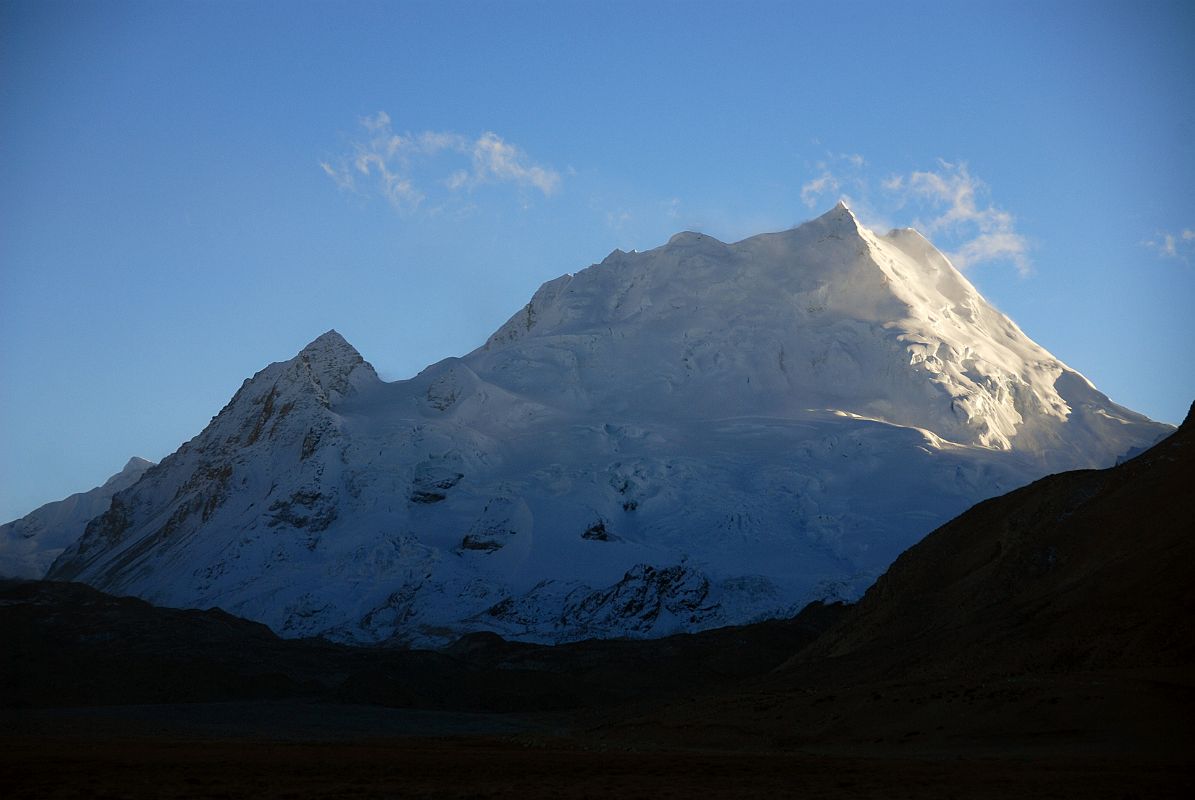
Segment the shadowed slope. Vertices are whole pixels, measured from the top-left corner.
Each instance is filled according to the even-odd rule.
[[[841,623],[795,660],[794,667],[829,658],[868,661],[870,677],[944,677],[963,670],[994,674],[1189,665],[1195,660],[1195,631],[1186,610],[1195,607],[1195,539],[1191,535],[1190,501],[1195,470],[1195,422],[1189,417],[1179,431],[1147,452],[1110,470],[1061,473],[981,504],[942,527],[902,555]],[[875,662],[867,654],[883,652],[886,656]]]
[[[842,611],[842,607],[813,604],[794,619],[646,641],[594,640],[553,647],[505,641],[492,634],[471,634],[443,652],[353,647],[318,639],[288,640],[277,637],[265,626],[213,609],[204,611],[157,608],[136,598],[108,596],[82,584],[0,580],[0,707],[23,708],[294,699],[421,709],[530,712],[614,705],[631,700],[655,702],[679,692],[720,685],[772,670],[792,652],[812,642]]]
[[[1190,415],[1179,431],[1140,456],[1109,470],[1062,473],[979,505],[939,529],[898,558],[889,571],[827,633],[772,674],[737,689],[671,706],[662,713],[609,728],[610,738],[706,746],[890,748],[934,752],[976,749],[986,752],[1117,753],[1189,762],[1195,741],[1195,654],[1189,610],[1195,606],[1195,543],[1190,534],[1190,503],[1195,453],[1195,426]]]

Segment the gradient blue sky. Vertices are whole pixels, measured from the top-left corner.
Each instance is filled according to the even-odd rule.
[[[334,326],[388,379],[407,378],[432,361],[470,351],[526,301],[541,282],[600,260],[612,249],[651,249],[680,229],[698,229],[729,241],[816,217],[844,195],[866,222],[917,226],[962,261],[979,289],[1037,340],[1119,402],[1165,422],[1179,422],[1195,395],[1195,80],[1195,6],[1189,2],[874,3],[664,2],[444,3],[2,2],[0,22],[0,521],[100,482],[135,454],[158,460],[199,431],[247,377]]]

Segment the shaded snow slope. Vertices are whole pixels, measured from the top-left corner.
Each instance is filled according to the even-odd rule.
[[[22,518],[0,526],[0,577],[42,578],[51,564],[71,543],[81,536],[88,522],[108,509],[112,498],[116,493],[132,486],[154,462],[133,456],[121,471],[111,477],[100,486],[42,506]]]
[[[787,614],[813,599],[857,596],[904,548],[974,503],[1059,469],[1104,466],[1171,429],[1115,405],[992,308],[931,244],[911,230],[876,236],[842,206],[799,228],[728,244],[688,232],[647,253],[614,253],[597,266],[550,281],[477,351],[432,365],[413,379],[386,384],[335,331],[253,377],[204,431],[127,492],[55,563],[50,575],[172,606],[219,606],[291,636],[324,635],[352,641],[439,642],[476,629],[539,642],[593,636],[653,636]]]

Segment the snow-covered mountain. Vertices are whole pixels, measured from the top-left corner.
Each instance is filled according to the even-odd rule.
[[[42,506],[22,518],[0,526],[0,577],[41,578],[55,559],[71,544],[81,536],[88,522],[108,509],[112,498],[116,493],[132,486],[154,462],[133,456],[121,471],[111,477],[100,486]]]
[[[539,642],[592,636],[652,636],[786,614],[815,598],[857,597],[908,545],[976,502],[1060,469],[1110,466],[1121,453],[1153,442],[1172,429],[1116,405],[988,304],[944,256],[914,230],[871,233],[842,205],[793,230],[726,244],[699,233],[682,233],[648,253],[613,253],[598,265],[549,281],[478,350],[433,364],[411,380],[386,383],[337,332],[326,332],[291,360],[271,365],[247,381],[206,429],[113,501],[48,573],[170,606],[219,606],[291,636],[323,635],[350,641],[436,643],[476,629]]]

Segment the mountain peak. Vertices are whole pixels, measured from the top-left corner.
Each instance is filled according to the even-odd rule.
[[[670,246],[690,246],[714,244],[722,245],[723,243],[719,240],[706,234],[694,231],[683,231],[673,235],[669,240],[667,244]]]
[[[143,471],[149,467],[154,465],[154,462],[148,460],[137,456],[132,456],[121,471],[121,474],[128,473],[134,471]]]
[[[815,223],[839,227],[846,227],[857,232],[862,231],[863,227],[857,217],[844,200],[840,199],[833,208],[814,220]]]
[[[323,407],[328,408],[364,386],[380,382],[375,370],[348,341],[333,328],[313,340],[288,361],[273,363],[245,381],[221,414],[232,413],[232,409],[240,407],[242,399],[255,407],[261,405],[272,407],[274,400],[280,391],[285,397],[285,402],[292,402],[298,397],[310,395]],[[250,434],[249,439],[256,441],[256,436]]]
[[[89,520],[105,512],[109,507],[113,496],[135,484],[153,463],[134,456],[122,470],[108,478],[102,485],[41,506],[23,517],[0,526],[0,576],[33,579],[39,579],[44,576],[52,563],[84,530]]]
[[[978,500],[1060,469],[1104,465],[1167,430],[1113,404],[990,307],[928,242],[872,233],[842,204],[802,227],[727,243],[690,230],[647,252],[622,255],[546,282],[482,347],[460,358],[443,360],[411,379],[383,385],[357,351],[331,330],[288,361],[271,364],[248,381],[211,425],[93,519],[48,574],[177,606],[219,607],[267,623],[281,634],[410,645],[481,630],[541,641],[652,635],[783,614],[811,599],[853,597],[907,545]]]
[[[297,356],[299,360],[312,366],[315,371],[320,373],[347,374],[359,365],[365,364],[372,373],[374,368],[365,362],[359,351],[334,329],[330,329],[305,346]]]
[[[331,403],[352,391],[363,383],[371,383],[379,380],[374,369],[350,343],[335,330],[331,329],[315,339],[300,351],[295,360],[309,368],[318,383],[331,394],[325,399]]]
[[[307,353],[324,352],[330,350],[348,350],[354,353],[357,353],[356,349],[338,332],[334,329],[329,329],[304,347],[301,353]]]

